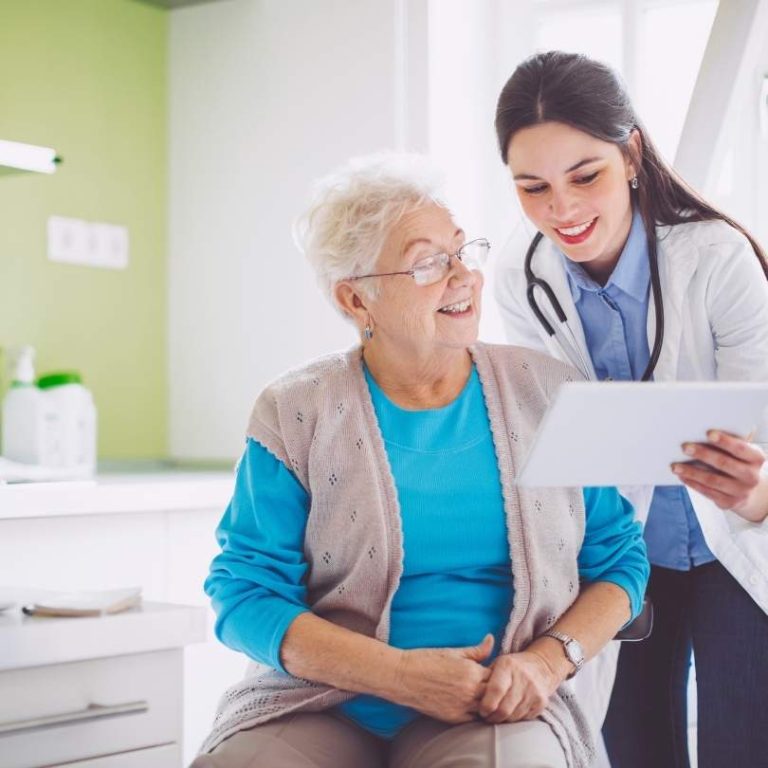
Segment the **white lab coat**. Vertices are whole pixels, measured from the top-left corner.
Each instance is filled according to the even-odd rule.
[[[663,347],[653,376],[655,381],[768,381],[768,283],[748,239],[723,222],[715,221],[661,227],[657,228],[659,269],[665,318]],[[570,349],[577,344],[591,379],[594,375],[583,331],[559,254],[550,240],[542,239],[531,262],[535,276],[548,281],[568,318],[572,334],[563,343],[547,335],[527,303],[524,260],[531,238],[531,230],[521,226],[501,255],[496,272],[496,294],[509,342],[538,349],[576,365],[580,359]],[[764,611],[768,614],[768,521],[758,524],[748,522],[731,511],[724,511],[700,494],[690,490],[692,503],[709,548]],[[595,729],[599,729],[606,713],[614,676],[619,643],[612,643],[574,679],[577,693]],[[653,489],[621,489],[636,506],[639,519],[644,520]],[[535,291],[538,303],[560,335],[560,326],[542,290]],[[649,348],[653,347],[655,328],[655,307],[650,299],[647,327]],[[765,450],[768,439],[768,424],[764,424],[756,440]],[[712,428],[717,428],[717,413],[712,413]]]

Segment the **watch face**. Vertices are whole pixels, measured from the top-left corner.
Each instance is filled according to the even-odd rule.
[[[578,668],[584,663],[584,654],[581,644],[576,640],[572,639],[564,644],[564,649],[569,660]]]

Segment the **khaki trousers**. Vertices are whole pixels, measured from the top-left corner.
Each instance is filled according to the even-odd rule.
[[[425,717],[420,718],[406,728],[391,742],[380,739],[343,717],[329,713],[299,713],[239,732],[223,742],[210,754],[198,756],[189,768],[566,768],[565,756],[557,738],[546,724],[539,720],[493,725],[477,721],[459,725],[450,725]]]

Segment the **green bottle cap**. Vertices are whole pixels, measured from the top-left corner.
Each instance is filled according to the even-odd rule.
[[[44,375],[38,378],[37,385],[40,389],[48,389],[69,384],[82,384],[82,379],[80,374],[75,371],[70,371],[66,372],[56,372]]]

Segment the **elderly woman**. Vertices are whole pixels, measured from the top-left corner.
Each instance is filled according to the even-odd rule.
[[[566,681],[639,611],[648,574],[644,545],[631,508],[613,489],[526,490],[515,486],[516,470],[557,387],[575,374],[568,366],[530,350],[477,343],[486,239],[467,240],[416,160],[376,157],[351,164],[323,182],[303,224],[303,247],[329,297],[358,329],[363,343],[285,374],[258,397],[251,417],[233,498],[218,529],[220,550],[205,586],[217,612],[217,637],[254,661],[245,680],[228,690],[195,768],[491,766],[588,766],[593,756],[592,736]]]

